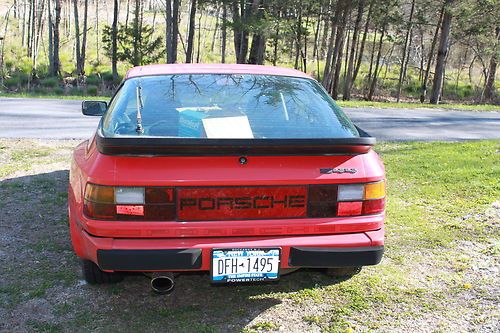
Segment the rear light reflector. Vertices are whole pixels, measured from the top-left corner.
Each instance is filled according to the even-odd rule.
[[[116,205],[116,210],[117,214],[124,215],[143,216],[144,216],[144,206],[142,205]]]
[[[112,220],[116,219],[116,209],[114,204],[104,204],[93,202],[85,199],[83,210],[85,215],[92,218],[97,219],[108,220]]]
[[[93,202],[100,203],[106,203],[115,204],[115,198],[114,187],[108,186],[99,186],[94,184],[88,183],[86,186],[85,195],[85,199]]]
[[[378,199],[385,197],[385,181],[381,181],[379,182],[366,184],[365,186],[364,197],[365,200]]]
[[[338,188],[338,196],[337,200],[340,201],[356,201],[363,200],[365,188],[364,190],[364,184],[350,184],[348,185],[339,185]]]
[[[116,204],[145,204],[145,191],[144,187],[115,187],[115,200]]]
[[[374,214],[379,213],[384,211],[385,205],[385,198],[380,198],[382,199],[368,200],[363,202],[363,209],[362,213],[363,215]]]
[[[354,216],[361,215],[362,211],[363,202],[361,201],[356,201],[354,202],[340,202],[338,203],[337,216]]]

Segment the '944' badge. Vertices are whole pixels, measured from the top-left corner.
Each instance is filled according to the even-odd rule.
[[[357,169],[353,168],[320,168],[320,173],[323,174],[341,174],[346,173],[355,174],[357,171]]]

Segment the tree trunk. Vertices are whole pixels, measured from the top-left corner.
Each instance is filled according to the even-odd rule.
[[[99,42],[100,44],[99,24],[99,0],[96,0],[95,3],[96,22],[96,26],[95,30],[96,34],[96,60],[98,64],[100,61],[100,47]],[[84,67],[85,55],[83,51],[82,50],[83,58],[83,65]],[[86,41],[86,31],[85,29],[84,34],[82,40],[85,39]],[[82,43],[82,47],[85,47],[85,43],[83,41]],[[86,4],[89,0],[85,0]],[[83,23],[86,24],[86,23],[87,22]]]
[[[221,7],[217,6],[216,11],[216,21],[212,37],[211,45],[210,50],[211,53],[214,53],[215,49],[215,45],[219,28],[220,22],[219,23],[220,12],[220,8]]]
[[[78,62],[79,65],[78,72],[79,75],[83,76],[85,75],[85,71],[86,49],[87,32],[88,12],[88,0],[84,0],[84,9],[83,26],[82,39],[81,46],[80,59]]]
[[[441,9],[440,15],[437,23],[434,35],[432,40],[431,47],[429,51],[426,67],[423,80],[422,83],[421,90],[420,103],[424,103],[426,95],[427,95],[427,88],[428,80],[430,72],[430,68],[432,63],[435,48],[437,41],[438,34],[441,26],[442,21],[444,16],[445,6],[443,5]]]
[[[53,76],[60,76],[60,60],[59,55],[60,41],[60,37],[59,28],[61,16],[61,0],[55,0],[55,18],[53,30],[53,64],[54,62],[53,70],[50,74]]]
[[[273,66],[277,66],[278,56],[279,37],[280,35],[280,21],[279,21],[281,17],[281,10],[278,10],[276,16],[277,14],[277,18],[275,34],[273,44]]]
[[[342,59],[342,51],[344,42],[346,23],[347,25],[347,18],[350,7],[350,1],[346,0],[340,0],[337,4],[339,8],[338,23],[335,28],[336,32],[335,37],[335,44],[331,61],[330,65],[331,69],[328,76],[325,75],[326,84],[325,88],[329,91],[331,95],[336,97],[337,94],[336,89],[336,80],[338,80],[338,75],[340,75],[340,66]],[[334,29],[332,29],[333,34]]]
[[[254,64],[263,65],[264,63],[266,43],[266,38],[263,33],[259,32],[253,35],[251,47],[248,62],[250,64]],[[259,8],[256,17],[257,20],[261,20],[264,14],[264,10]],[[260,5],[260,0],[259,3]]]
[[[351,81],[351,89],[358,75],[359,71],[362,61],[367,38],[370,24],[373,7],[375,1],[374,0],[370,0],[370,4],[369,6],[365,24],[364,29],[363,36],[359,50],[357,53],[357,59],[356,64]]]
[[[385,35],[386,29],[386,23],[384,23],[380,37],[378,47],[377,60],[376,58],[375,68],[373,72],[372,78],[368,95],[367,100],[371,101],[375,92],[377,81],[379,70],[381,54],[382,53],[383,39]]]
[[[484,99],[487,101],[492,101],[495,97],[495,81],[497,65],[498,62],[496,46],[500,36],[500,27],[496,26],[496,37],[495,46],[493,49],[493,54],[490,60],[489,68],[484,91]]]
[[[339,16],[341,12],[342,7],[339,3],[343,0],[339,0],[336,6],[334,16],[331,22],[331,31],[329,40],[328,44],[327,55],[323,77],[322,84],[327,90],[328,88],[332,64],[332,59],[334,55],[334,48],[337,32],[338,22]]]
[[[339,27],[337,31],[338,41],[338,48],[336,47],[335,65],[335,69],[334,74],[332,80],[331,90],[331,94],[334,99],[338,99],[338,88],[342,63],[344,46],[346,27],[347,29],[348,19],[350,15],[351,5],[351,1],[347,1],[344,5],[344,8]]]
[[[196,12],[196,8],[197,4],[196,0],[191,0],[190,16],[189,25],[189,29],[187,42],[186,63],[191,63],[192,61],[194,45],[194,40]]]
[[[198,22],[198,27],[197,46],[197,50],[196,63],[199,63],[200,61],[200,57],[201,39],[202,21],[203,12],[200,7],[200,14]],[[205,27],[205,24],[202,26]],[[205,43],[202,44],[205,45]],[[206,19],[205,22],[206,24]]]
[[[166,53],[165,55],[166,63],[172,63],[171,61],[172,47],[172,37],[173,39],[172,32],[172,4],[171,0],[166,0],[165,3],[165,19],[166,29],[165,33],[166,43]]]
[[[252,42],[248,63],[251,64],[263,65],[264,63],[265,48],[266,44],[266,39],[263,35],[259,34],[255,34],[253,37]]]
[[[141,64],[140,53],[141,38],[140,22],[141,3],[141,0],[135,0],[135,8],[133,28],[134,34],[132,44],[132,55],[133,53],[132,63],[135,67]]]
[[[79,19],[78,0],[73,0],[74,18],[75,24],[74,22],[75,30],[75,51],[76,65],[76,69],[79,74],[81,66],[80,64],[81,58],[80,52],[81,50],[80,44],[80,40]]]
[[[47,9],[48,29],[48,51],[49,67],[49,71],[51,74],[54,70],[53,53],[53,21],[52,17],[51,0],[49,0],[48,3]]]
[[[343,100],[350,100],[351,89],[352,85],[351,82],[354,68],[355,52],[356,46],[358,42],[358,39],[360,32],[361,23],[363,15],[365,0],[360,0],[358,4],[358,9],[354,29],[349,58],[347,72],[345,76],[344,85],[343,96]]]
[[[177,61],[178,40],[179,32],[179,14],[180,0],[173,0],[172,15],[172,46],[171,63],[176,63]]]
[[[222,6],[222,16],[221,37],[221,63],[225,63],[226,61],[226,53],[227,33],[227,8],[225,3],[223,3]]]
[[[398,104],[400,101],[400,97],[402,84],[406,74],[406,62],[408,49],[410,46],[411,41],[410,38],[411,32],[413,25],[412,21],[415,7],[415,0],[412,0],[412,2],[409,19],[408,28],[405,37],[401,64],[400,69],[397,90],[396,97]]]
[[[113,79],[115,82],[118,80],[117,61],[117,39],[118,25],[119,4],[118,0],[114,0],[113,14],[112,33],[112,71]]]
[[[433,84],[430,101],[431,104],[438,104],[440,100],[444,78],[445,61],[448,50],[449,44],[449,38],[451,27],[452,14],[450,7],[454,0],[445,0],[445,10],[441,27],[441,32],[439,44],[435,70]]]

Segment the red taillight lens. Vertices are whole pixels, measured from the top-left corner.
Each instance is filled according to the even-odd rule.
[[[337,216],[354,216],[361,215],[362,213],[362,208],[363,202],[359,201],[360,202],[340,202],[338,203]]]
[[[362,213],[363,215],[374,214],[379,213],[384,211],[385,207],[385,198],[380,198],[382,199],[368,200],[363,202],[363,208]]]
[[[85,199],[83,210],[84,214],[88,217],[96,219],[109,220],[115,220],[117,215],[116,214],[116,209],[114,204],[104,204],[93,202]]]

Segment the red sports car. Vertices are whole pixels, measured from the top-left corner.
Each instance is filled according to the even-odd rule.
[[[246,65],[145,65],[131,68],[110,103],[85,101],[82,106],[84,115],[102,116],[95,135],[75,148],[71,166],[68,201],[71,236],[75,252],[83,260],[83,275],[90,284],[121,280],[122,272],[142,272],[152,275],[151,286],[157,292],[170,292],[174,286],[173,272],[208,271],[211,283],[275,281],[283,274],[302,267],[325,268],[333,275],[348,276],[356,273],[362,266],[379,264],[383,253],[384,235],[385,177],[384,168],[377,154],[372,150],[375,140],[351,122],[322,87],[312,78],[301,72],[284,68]]]

